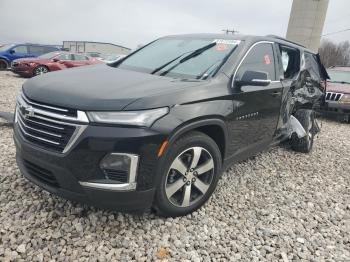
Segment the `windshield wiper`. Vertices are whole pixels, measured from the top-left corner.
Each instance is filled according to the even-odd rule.
[[[200,74],[195,78],[198,79],[207,79],[211,74],[217,70],[217,68],[226,62],[230,55],[231,54],[232,54],[237,47],[236,45],[230,52],[223,60],[221,59],[218,60],[207,68]]]
[[[201,78],[205,79],[215,70],[221,61],[221,60],[222,59],[218,60],[207,68],[200,74],[195,78],[197,79],[203,79]]]
[[[153,70],[150,74],[154,74],[167,66],[180,58],[186,54],[190,52],[185,52],[187,53],[184,53],[175,58],[168,62],[160,66]]]
[[[177,57],[155,69],[151,72],[151,74],[155,74],[157,72],[161,70],[167,66],[185,55],[188,54],[188,55],[183,58],[176,64],[172,67],[160,74],[162,76],[166,74],[172,70],[180,64],[190,59],[199,55],[205,51],[211,48],[216,45],[216,42],[214,42],[207,45],[193,51],[183,53]]]

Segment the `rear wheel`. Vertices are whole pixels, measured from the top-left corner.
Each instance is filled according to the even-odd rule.
[[[293,149],[294,150],[298,152],[307,153],[311,151],[313,146],[316,127],[315,126],[315,116],[314,111],[310,110],[298,110],[294,116],[295,116],[304,128],[306,132],[306,136],[299,138],[296,134],[296,133],[293,134],[291,140],[291,145]]]
[[[7,61],[3,59],[0,59],[0,70],[6,70],[7,69],[9,65]]]
[[[194,211],[199,208],[209,199],[216,187],[221,170],[221,153],[216,143],[211,138],[200,132],[191,132],[181,138],[171,146],[171,151],[165,157],[164,164],[162,170],[161,178],[158,184],[154,206],[157,211],[160,215],[173,217],[185,215]]]
[[[47,73],[49,72],[49,69],[45,66],[39,65],[41,66],[39,66],[35,68],[33,73],[34,75],[35,76]]]

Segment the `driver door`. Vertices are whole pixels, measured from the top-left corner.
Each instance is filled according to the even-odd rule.
[[[259,151],[272,142],[276,129],[281,105],[282,89],[282,83],[277,79],[276,66],[276,54],[274,46],[272,42],[259,42],[249,49],[242,60],[235,73],[233,79],[233,95],[234,117],[231,129],[233,141],[233,148],[236,148],[236,155],[244,152]],[[267,79],[262,79],[265,84],[259,86],[256,82],[260,79],[255,79],[242,85],[238,83],[247,71],[253,71],[257,73],[262,73],[266,76],[267,74]]]

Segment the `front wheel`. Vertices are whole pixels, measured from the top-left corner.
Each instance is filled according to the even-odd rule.
[[[204,134],[199,132],[192,132],[182,137],[171,146],[171,149],[165,157],[163,166],[161,169],[161,176],[157,188],[154,206],[156,210],[160,215],[173,217],[185,215],[194,211],[199,208],[209,199],[216,187],[221,170],[221,153],[216,143],[211,138]]]
[[[49,69],[45,66],[39,66],[35,68],[33,73],[34,75],[35,76],[47,73],[49,72]]]

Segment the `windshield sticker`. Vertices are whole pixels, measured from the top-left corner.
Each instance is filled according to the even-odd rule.
[[[226,44],[217,44],[216,46],[216,50],[219,51],[225,51],[230,47]]]
[[[268,65],[271,63],[269,55],[265,55],[264,58],[264,62],[267,66]]]
[[[234,40],[220,39],[216,39],[212,42],[214,42],[218,44],[233,45],[237,45],[242,41],[238,40]]]

